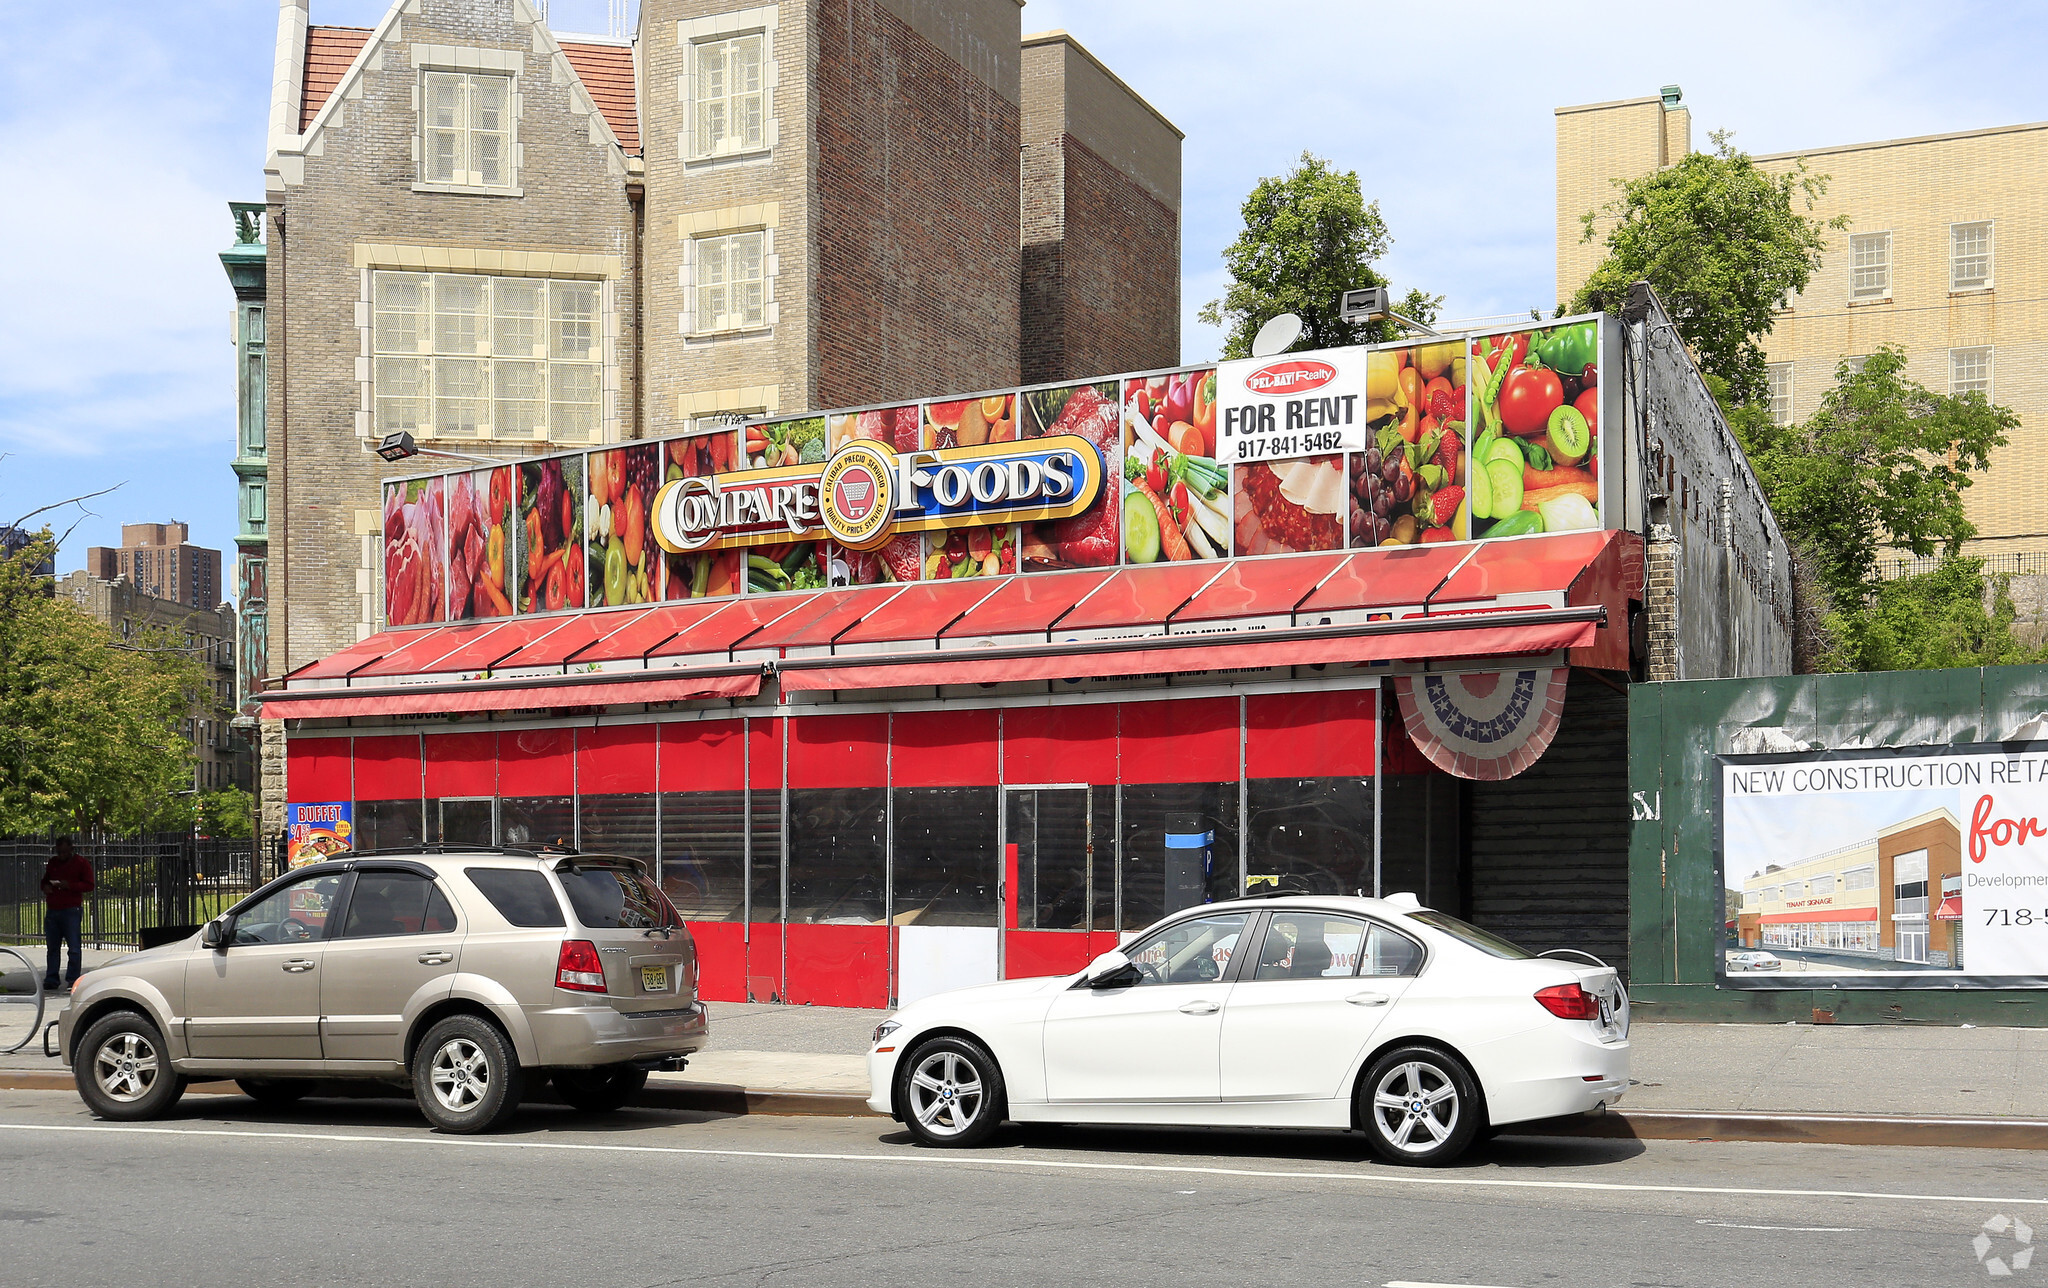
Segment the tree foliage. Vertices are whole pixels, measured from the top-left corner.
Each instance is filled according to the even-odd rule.
[[[1830,614],[1820,670],[1877,671],[2001,665],[2043,661],[2045,650],[2027,647],[2015,634],[2016,609],[2008,591],[2009,578],[1986,579],[1981,560],[1954,556],[1942,558],[1932,572],[1881,582],[1864,602]]]
[[[1345,322],[1339,315],[1340,299],[1346,290],[1390,285],[1372,265],[1387,253],[1392,240],[1376,202],[1366,203],[1356,171],[1336,172],[1328,161],[1304,150],[1295,169],[1284,177],[1262,179],[1242,205],[1243,230],[1223,255],[1232,282],[1222,299],[1209,302],[1198,315],[1203,322],[1229,328],[1223,358],[1249,357],[1253,337],[1270,318],[1292,311],[1304,321],[1303,333],[1293,349],[1318,349],[1396,339],[1402,331],[1388,319],[1369,323]],[[1412,288],[1394,309],[1413,321],[1433,323],[1443,299]]]
[[[160,632],[142,632],[124,641],[73,603],[50,595],[48,581],[32,572],[55,549],[47,528],[40,537],[0,562],[0,834],[102,828],[122,832],[156,827],[178,817],[178,794],[191,783],[191,748],[181,726],[210,697],[202,667],[180,641]]]
[[[1581,215],[1585,241],[1593,241],[1604,225],[1608,254],[1566,307],[1569,312],[1620,311],[1632,284],[1646,279],[1654,287],[1702,371],[1724,381],[1734,404],[1758,402],[1768,395],[1766,365],[1760,339],[1771,331],[1774,313],[1809,282],[1826,247],[1825,230],[1847,226],[1845,216],[1825,221],[1807,214],[1826,189],[1827,176],[1812,174],[1803,162],[1785,174],[1772,174],[1730,145],[1727,132],[1715,132],[1713,153],[1691,153],[1674,165],[1638,179],[1617,182],[1621,195],[1602,209]]]

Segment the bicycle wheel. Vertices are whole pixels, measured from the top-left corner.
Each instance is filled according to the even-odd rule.
[[[40,1036],[46,1003],[41,971],[22,954],[12,949],[0,948],[0,1054],[12,1053],[26,1047]]]

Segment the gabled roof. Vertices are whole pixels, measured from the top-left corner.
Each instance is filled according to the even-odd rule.
[[[630,46],[562,41],[560,48],[627,154],[639,154],[640,148],[632,51]],[[301,134],[309,127],[373,33],[371,28],[315,26],[307,28],[303,94],[298,127]]]
[[[307,28],[304,67],[303,94],[298,123],[299,132],[304,133],[327,100],[333,93],[371,35],[372,28],[320,26]]]

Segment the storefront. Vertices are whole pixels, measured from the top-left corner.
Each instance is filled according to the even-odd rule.
[[[288,792],[294,806],[344,805],[354,846],[563,844],[646,859],[699,938],[706,997],[879,1007],[974,982],[1071,970],[1168,911],[1261,888],[1418,894],[1454,911],[1476,906],[1470,833],[1504,821],[1462,788],[1520,775],[1571,722],[1575,672],[1625,686],[1644,568],[1641,538],[1601,520],[1619,510],[1620,469],[1607,470],[1598,357],[1620,343],[1602,319],[1503,336],[1456,337],[1421,348],[1354,350],[814,417],[397,483],[386,506],[386,631],[290,675],[264,696],[266,717],[286,720]]]

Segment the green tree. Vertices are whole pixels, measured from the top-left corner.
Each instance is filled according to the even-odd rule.
[[[199,795],[196,808],[196,824],[200,832],[205,836],[245,839],[253,836],[256,800],[252,795],[238,787],[231,786]]]
[[[1881,582],[1865,602],[1829,614],[1827,648],[1821,659],[1826,670],[1873,671],[2001,665],[2042,661],[2045,651],[2026,647],[2013,633],[2016,611],[2008,590],[2009,578],[1986,579],[1982,560],[1954,556],[1942,558],[1932,572]]]
[[[1730,145],[1728,132],[1714,132],[1712,153],[1690,153],[1676,164],[1643,177],[1617,183],[1621,194],[1605,207],[1582,215],[1583,241],[1593,241],[1604,226],[1608,254],[1566,306],[1568,312],[1619,311],[1637,280],[1651,283],[1703,372],[1724,382],[1731,405],[1763,401],[1768,392],[1765,357],[1759,340],[1770,332],[1775,312],[1808,283],[1822,261],[1826,230],[1846,226],[1846,216],[1824,221],[1808,214],[1826,189],[1827,176],[1811,173],[1802,161],[1784,174],[1772,174]]]
[[[1390,285],[1373,267],[1392,243],[1377,202],[1366,203],[1356,171],[1336,172],[1328,161],[1304,151],[1295,169],[1285,177],[1262,179],[1241,206],[1244,228],[1223,256],[1232,281],[1223,298],[1207,303],[1197,316],[1205,323],[1229,328],[1222,358],[1249,357],[1252,340],[1265,321],[1291,311],[1305,324],[1294,349],[1319,349],[1397,339],[1403,332],[1389,319],[1370,323],[1345,322],[1338,314],[1343,291]],[[1412,288],[1394,310],[1424,325],[1434,321],[1443,299]]]
[[[0,834],[100,828],[126,832],[156,826],[177,816],[179,796],[191,783],[191,750],[182,725],[210,700],[203,669],[182,641],[154,631],[123,641],[71,602],[51,595],[48,580],[32,572],[55,548],[47,529],[13,556],[0,559]]]

